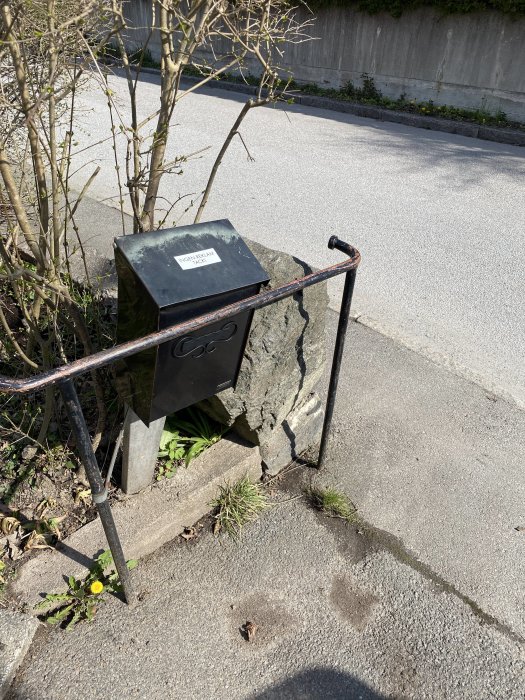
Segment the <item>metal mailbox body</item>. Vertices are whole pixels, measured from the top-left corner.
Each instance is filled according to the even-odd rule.
[[[118,238],[115,242],[115,258],[118,277],[118,343],[128,341],[217,309],[258,293],[262,284],[270,280],[266,273],[229,221],[223,220]],[[118,372],[118,385],[123,398],[146,424],[235,385],[254,311],[247,311],[128,358]]]

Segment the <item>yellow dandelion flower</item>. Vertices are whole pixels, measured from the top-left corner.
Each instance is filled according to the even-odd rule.
[[[95,580],[90,586],[90,592],[93,594],[97,595],[101,593],[103,591],[104,587],[101,581]]]

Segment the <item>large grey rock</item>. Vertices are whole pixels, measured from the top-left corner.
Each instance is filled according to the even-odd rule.
[[[320,440],[324,418],[324,405],[316,393],[312,392],[303,399],[286,417],[281,424],[273,429],[270,435],[266,437],[260,450],[265,469],[269,474],[276,474],[285,466],[314,444]]]
[[[278,471],[305,449],[319,441],[322,419],[322,410],[314,390],[324,371],[325,357],[324,335],[328,297],[325,283],[321,283],[255,312],[253,322],[236,388],[226,390],[199,405],[217,420],[232,426],[239,435],[260,447],[263,464],[273,472]],[[249,240],[247,244],[269,274],[273,288],[312,272],[307,264],[287,254],[270,249]]]

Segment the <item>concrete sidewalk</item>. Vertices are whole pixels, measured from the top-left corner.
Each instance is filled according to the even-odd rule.
[[[115,599],[101,609],[94,624],[81,626],[70,633],[50,631],[35,642],[8,700],[100,700],[134,698],[192,700],[296,698],[331,699],[428,698],[434,700],[499,698],[521,700],[525,692],[525,666],[522,647],[507,632],[487,623],[456,595],[404,563],[373,539],[339,522],[316,515],[300,500],[291,500],[298,485],[289,483],[290,491],[280,491],[275,498],[283,501],[245,531],[241,544],[215,540],[209,531],[197,543],[174,542],[141,563],[137,575],[143,601],[132,611]],[[240,629],[249,620],[259,625],[253,642],[246,642]]]
[[[525,412],[367,328],[354,323],[349,332],[335,415],[333,436],[328,462],[333,481],[350,496],[365,519],[398,538],[412,554],[490,614],[525,638],[525,532],[514,529],[525,524],[525,475],[523,465],[525,426]]]
[[[305,467],[294,471],[274,490],[273,499],[282,501],[246,530],[240,545],[214,538],[208,530],[197,542],[175,541],[141,562],[136,576],[144,601],[132,611],[115,599],[101,609],[94,624],[81,626],[71,633],[44,631],[35,641],[9,699],[52,700],[112,698],[176,698],[180,700],[251,698],[342,698],[522,699],[525,695],[523,565],[524,534],[513,529],[525,520],[522,455],[525,414],[359,324],[350,324],[327,471],[320,476]],[[371,528],[356,529],[312,512],[301,496],[301,485],[311,478],[336,485],[353,499]],[[254,642],[247,642],[239,630],[249,620],[260,626]],[[334,313],[328,335],[331,343],[336,319]]]

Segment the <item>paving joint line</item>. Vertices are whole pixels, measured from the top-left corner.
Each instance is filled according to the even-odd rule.
[[[428,565],[423,562],[405,546],[402,540],[394,535],[373,525],[360,517],[359,525],[368,531],[372,538],[378,542],[399,562],[408,566],[436,585],[444,592],[452,595],[469,607],[475,616],[482,622],[492,627],[513,641],[525,645],[525,638],[514,630],[507,624],[502,622],[486,611],[468,595],[462,592],[453,584],[449,582]]]
[[[435,585],[443,592],[453,596],[469,608],[480,623],[489,625],[512,641],[521,645],[525,645],[525,637],[515,631],[506,623],[502,622],[482,608],[475,600],[448,581],[429,565],[422,561],[412,552],[408,549],[401,538],[389,532],[374,525],[356,511],[356,519],[351,524],[359,534],[367,536],[371,547],[365,558],[374,553],[382,551],[387,552],[393,556],[397,562],[410,568]],[[329,516],[309,505],[305,498],[301,499],[303,507],[313,510],[318,520],[330,533],[335,539],[347,536],[348,523]],[[302,480],[307,473],[308,467],[303,467],[293,476],[288,484],[277,481],[277,487],[281,490],[301,493],[303,489]],[[287,467],[277,476],[286,479]]]

